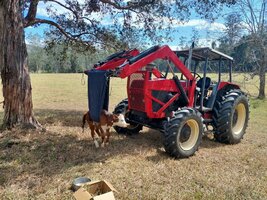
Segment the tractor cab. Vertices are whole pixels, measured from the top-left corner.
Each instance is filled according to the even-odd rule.
[[[198,108],[201,112],[207,112],[212,111],[213,107],[217,94],[218,90],[227,85],[228,87],[230,86],[234,88],[236,86],[232,83],[232,72],[233,58],[227,55],[208,47],[203,47],[199,48],[193,48],[190,53],[190,49],[184,50],[175,51],[176,55],[181,59],[191,72],[197,81],[196,86],[195,96],[194,107]],[[224,75],[228,74],[228,80],[222,82],[222,72]],[[183,79],[183,75],[181,75],[181,80]]]

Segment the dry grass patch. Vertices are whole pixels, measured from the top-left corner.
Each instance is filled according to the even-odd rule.
[[[236,145],[224,145],[204,138],[200,148],[196,155],[187,159],[176,160],[169,157],[164,151],[162,143],[161,133],[147,128],[137,135],[127,137],[113,133],[109,147],[96,149],[89,135],[89,128],[84,134],[80,128],[82,114],[87,108],[86,86],[80,84],[81,75],[48,75],[42,74],[32,76],[33,84],[33,95],[36,115],[39,120],[46,128],[47,132],[25,131],[15,130],[0,132],[0,199],[72,199],[72,193],[69,189],[72,180],[79,176],[86,176],[92,179],[107,179],[121,192],[115,196],[119,199],[261,199],[267,199],[267,126],[266,122],[267,116],[266,101],[251,100],[251,117],[247,133],[241,143]],[[125,80],[114,80],[112,88],[111,107],[125,97]]]

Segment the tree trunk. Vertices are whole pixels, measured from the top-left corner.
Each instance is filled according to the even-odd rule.
[[[21,0],[1,0],[0,5],[0,66],[3,89],[4,105],[4,114],[3,125],[8,128],[10,128],[19,125],[38,128],[40,125],[33,115],[32,92],[31,82],[28,70],[27,50],[26,48],[23,21]]]
[[[261,52],[262,54],[260,63],[259,76],[260,81],[259,94],[258,98],[260,99],[264,99],[265,97],[265,86],[266,74],[267,58],[266,54],[267,52],[265,51],[265,47],[263,47]]]
[[[263,69],[259,70],[261,71],[260,74],[260,81],[259,94],[258,98],[260,99],[264,99],[265,97],[265,70],[262,66]]]

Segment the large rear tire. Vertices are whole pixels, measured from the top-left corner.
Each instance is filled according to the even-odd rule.
[[[167,153],[176,158],[185,158],[193,155],[197,151],[200,144],[202,140],[203,128],[203,124],[201,115],[198,111],[189,108],[185,108],[176,112],[174,117],[165,125],[164,140],[164,147]]]
[[[237,90],[232,90],[228,92],[224,95],[218,98],[215,103],[214,110],[213,118],[214,134],[215,139],[219,142],[224,143],[235,144],[240,142],[244,135],[248,124],[249,114],[249,106],[248,99],[244,93],[240,90],[236,89]]]
[[[129,122],[129,120],[127,116],[128,106],[128,99],[124,99],[116,106],[113,112],[115,114],[123,114],[125,117],[126,122],[130,124],[131,125],[126,128],[121,127],[117,126],[114,126],[114,128],[118,134],[127,134],[131,135],[133,134],[137,134],[141,131],[143,126],[139,124],[136,124],[132,122]]]

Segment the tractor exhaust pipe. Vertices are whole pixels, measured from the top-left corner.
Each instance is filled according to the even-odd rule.
[[[173,78],[174,81],[181,93],[181,95],[182,101],[184,105],[182,106],[184,106],[188,105],[189,101],[185,91],[181,84],[179,79],[177,75],[174,75]]]
[[[173,79],[181,94],[182,101],[183,105],[184,106],[188,105],[189,101],[185,91],[181,84],[179,79],[177,75],[174,72],[174,71],[171,66],[168,60],[167,61],[168,67],[170,70],[173,76]]]

